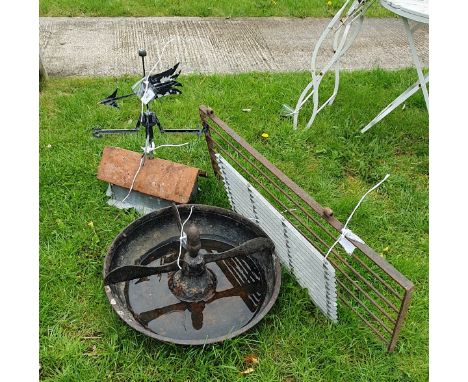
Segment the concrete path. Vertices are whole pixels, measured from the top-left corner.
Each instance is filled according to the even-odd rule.
[[[164,69],[180,61],[183,72],[212,73],[232,73],[256,71],[269,71],[278,72],[307,70],[314,45],[329,20],[312,18],[205,18],[189,17],[129,18],[46,18],[40,18],[40,43],[44,63],[50,75],[69,76],[103,76],[142,73],[137,48],[144,47],[148,52],[148,66],[152,66],[166,41],[174,39],[164,53],[159,69]],[[360,35],[342,61],[343,69],[364,69],[376,67],[391,69],[413,66],[402,22],[395,18],[366,18]],[[416,33],[416,43],[424,64],[428,66],[428,28],[423,28]],[[331,54],[331,41],[322,53],[320,62]]]

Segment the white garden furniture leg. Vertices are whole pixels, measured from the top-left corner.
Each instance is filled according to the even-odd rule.
[[[417,51],[415,46],[413,34],[416,29],[411,30],[408,19],[402,17],[403,23],[405,27],[407,34],[411,52],[414,65],[415,65],[418,76],[419,81],[424,97],[428,111],[429,111],[429,96],[426,84],[422,70],[421,63],[417,54]]]
[[[313,95],[313,113],[306,126],[306,130],[310,128],[317,114],[326,106],[332,104],[337,94],[339,86],[339,60],[349,48],[354,41],[361,29],[363,21],[363,17],[362,14],[352,21],[357,20],[357,25],[352,34],[349,34],[352,24],[350,23],[346,25],[341,36],[340,35],[340,28],[335,34],[333,48],[335,53],[330,61],[318,75],[314,72],[313,76],[315,77],[316,81],[314,88],[312,89]],[[334,65],[335,67],[335,81],[334,90],[332,96],[319,107],[319,88],[321,81],[325,75]]]
[[[361,129],[361,133],[368,131],[373,126],[383,119],[387,115],[407,99],[421,88],[423,93],[427,109],[429,110],[429,96],[427,86],[428,81],[429,83],[429,75],[425,75],[423,74],[421,65],[414,42],[413,33],[420,25],[417,24],[413,29],[410,27],[408,19],[404,17],[402,17],[403,22],[408,38],[412,59],[418,75],[418,81],[405,91],[384,109],[369,123],[365,127]]]
[[[289,114],[293,114],[293,128],[297,130],[299,112],[302,107],[313,94],[313,89],[310,91],[314,84],[315,80],[315,74],[316,60],[318,52],[323,42],[330,32],[338,22],[343,12],[346,8],[348,4],[351,0],[347,0],[340,10],[335,15],[322,33],[314,48],[311,60],[311,68],[312,80],[305,88],[301,94],[296,104],[295,109]],[[288,115],[288,112],[291,108],[285,105],[286,113],[285,115]]]
[[[324,107],[332,104],[337,94],[339,86],[339,68],[338,64],[339,60],[349,48],[359,33],[363,22],[363,15],[373,0],[368,1],[364,0],[354,0],[349,8],[345,18],[341,20],[341,16],[352,0],[347,0],[340,10],[336,14],[327,26],[315,45],[311,60],[311,70],[312,80],[305,88],[299,98],[294,109],[284,104],[284,115],[293,116],[293,127],[297,130],[299,112],[304,104],[312,97],[313,103],[313,111],[306,128],[310,128],[317,114]],[[329,33],[334,30],[333,50],[334,52],[331,58],[322,70],[317,73],[316,64],[318,51]],[[335,72],[335,81],[333,93],[319,108],[319,88],[321,81],[325,75],[334,65]],[[349,33],[353,23],[355,27],[352,33]]]
[[[419,90],[420,86],[419,80],[409,88],[385,108],[365,127],[361,130],[361,134],[365,132],[380,121],[397,107],[405,101],[411,96]],[[429,76],[428,74],[423,78],[426,83],[429,81]]]

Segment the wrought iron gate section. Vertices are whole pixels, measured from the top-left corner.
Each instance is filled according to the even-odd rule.
[[[218,177],[222,177],[216,156],[218,152],[254,187],[317,249],[324,255],[341,231],[343,224],[333,216],[333,210],[322,206],[235,132],[208,107],[200,106],[199,110],[213,170]],[[327,258],[336,271],[336,280],[338,288],[338,299],[372,330],[376,336],[384,342],[389,352],[394,350],[410,305],[414,284],[366,244],[352,241],[356,248],[352,256],[348,256],[340,246],[336,246]]]

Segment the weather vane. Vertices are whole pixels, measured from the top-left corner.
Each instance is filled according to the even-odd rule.
[[[144,150],[144,155],[152,159],[154,148],[154,133],[153,129],[156,125],[161,133],[194,133],[200,136],[202,129],[167,129],[162,126],[156,114],[150,108],[150,103],[154,100],[165,96],[181,94],[180,88],[182,84],[176,80],[180,74],[180,70],[178,71],[179,62],[171,68],[163,72],[155,74],[151,74],[152,70],[147,75],[145,69],[145,62],[146,50],[140,49],[138,53],[142,60],[143,79],[141,79],[132,86],[132,92],[121,96],[117,96],[118,88],[109,96],[99,102],[99,104],[105,105],[116,108],[119,108],[117,101],[128,97],[137,96],[141,101],[141,111],[137,122],[135,128],[131,129],[105,129],[95,128],[92,132],[94,137],[100,137],[107,134],[120,134],[137,133],[143,125],[145,132],[146,138]]]

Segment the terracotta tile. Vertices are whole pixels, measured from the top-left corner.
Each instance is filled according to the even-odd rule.
[[[133,189],[139,192],[164,199],[173,201],[177,203],[188,203],[193,190],[196,185],[199,169],[159,158],[155,158],[151,160],[146,160],[135,181]],[[97,174],[97,178],[106,182],[120,186],[130,188],[134,176],[140,164],[141,154],[120,148],[105,146]]]

